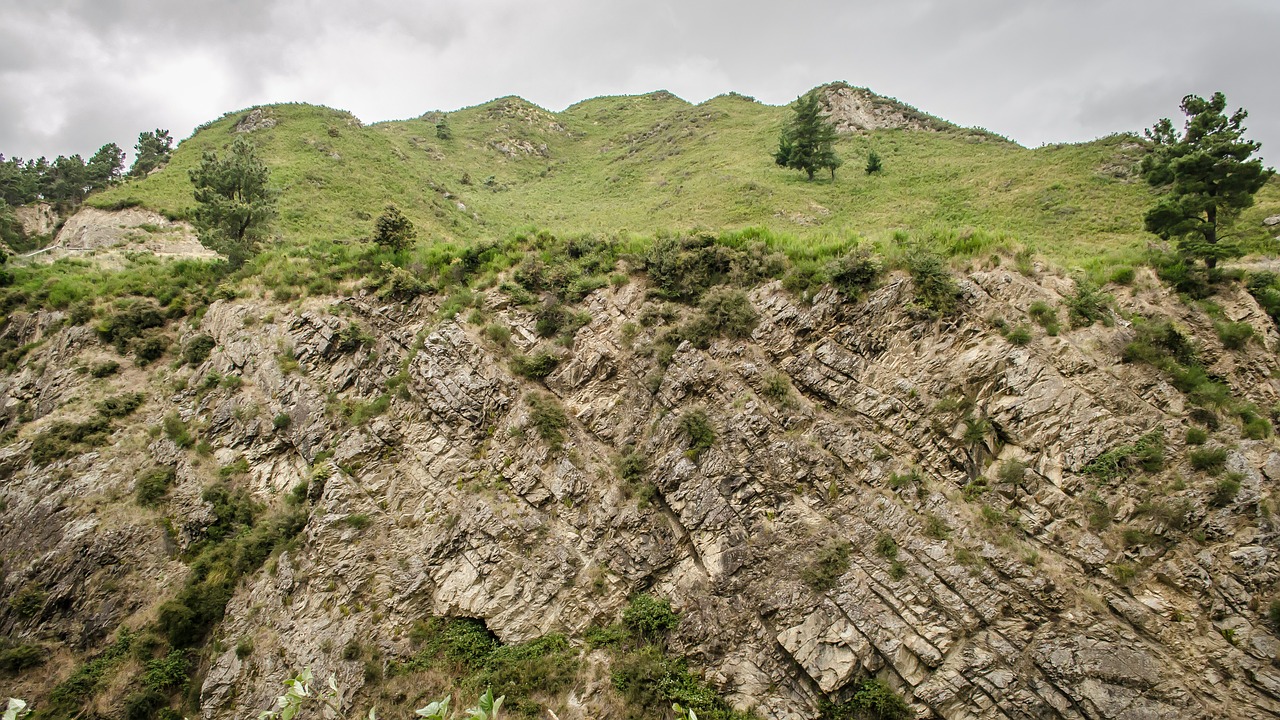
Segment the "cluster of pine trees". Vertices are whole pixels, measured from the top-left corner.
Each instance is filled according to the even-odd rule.
[[[66,207],[79,204],[90,192],[107,187],[119,181],[124,175],[125,153],[116,143],[104,144],[87,162],[78,154],[57,157],[53,162],[44,157],[36,159],[6,158],[0,153],[0,197],[7,205],[16,206],[39,202],[45,202]],[[168,130],[157,129],[139,134],[134,163],[129,171],[129,176],[143,176],[169,160],[173,142]]]

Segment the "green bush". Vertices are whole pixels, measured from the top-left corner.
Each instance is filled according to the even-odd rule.
[[[1117,446],[1097,457],[1083,468],[1083,472],[1103,480],[1112,480],[1127,472],[1137,470],[1156,472],[1163,468],[1165,456],[1163,435],[1157,430],[1139,437],[1134,444]]]
[[[1215,327],[1216,333],[1226,349],[1235,350],[1243,349],[1254,336],[1254,329],[1248,322],[1216,322]]]
[[[16,674],[41,665],[46,661],[47,654],[44,648],[38,645],[29,643],[13,644],[6,640],[0,640],[0,672]]]
[[[167,350],[170,344],[169,338],[161,334],[149,334],[133,342],[133,352],[139,366],[145,366],[160,359]]]
[[[1124,286],[1131,285],[1135,279],[1136,275],[1134,268],[1127,266],[1121,266],[1112,271],[1108,279],[1108,282]]]
[[[875,549],[877,553],[886,559],[893,560],[897,558],[899,547],[895,539],[888,533],[882,533],[877,536],[875,543]]]
[[[130,341],[143,335],[144,331],[161,327],[167,322],[159,307],[153,300],[131,298],[117,301],[114,312],[97,324],[96,331],[103,341],[114,345],[117,351],[123,355]]]
[[[1195,427],[1191,427],[1186,430],[1185,440],[1188,445],[1202,445],[1208,440],[1208,432],[1201,428]]]
[[[1060,324],[1057,310],[1043,300],[1037,300],[1030,305],[1028,312],[1032,319],[1044,329],[1048,335],[1055,336],[1059,334],[1060,330]]]
[[[835,260],[831,261],[825,268],[826,273],[834,287],[848,298],[856,299],[873,289],[883,273],[881,265],[870,252],[862,248],[854,248]]]
[[[1021,486],[1025,479],[1025,474],[1028,468],[1022,460],[1008,460],[1001,466],[998,476],[1000,482],[1010,485]]]
[[[726,286],[717,286],[707,290],[700,303],[700,307],[709,327],[725,336],[737,339],[749,337],[758,321],[758,315],[744,291]]]
[[[646,645],[616,659],[611,678],[614,686],[622,695],[626,703],[626,717],[630,720],[665,716],[674,703],[694,712],[700,720],[746,720],[749,716],[736,712],[708,686],[690,673],[684,660],[666,656],[658,645]]]
[[[185,422],[175,413],[169,413],[163,420],[162,425],[165,435],[177,445],[181,448],[191,448],[195,443],[195,439],[190,430],[189,425]]]
[[[814,591],[821,592],[835,588],[839,579],[849,568],[852,545],[844,539],[834,539],[823,545],[809,562],[800,571],[800,579]]]
[[[176,478],[175,468],[163,466],[156,466],[140,474],[136,481],[135,498],[138,505],[145,507],[152,507],[158,504],[166,495]]]
[[[1075,293],[1064,300],[1074,327],[1086,327],[1100,321],[1110,325],[1108,313],[1113,300],[1110,295],[1101,292],[1094,284],[1083,278],[1076,279]]]
[[[360,348],[374,343],[374,338],[363,329],[359,324],[352,322],[345,326],[334,337],[334,349],[343,354],[354,352]]]
[[[535,353],[518,356],[512,360],[511,367],[516,374],[532,380],[542,380],[549,376],[560,363],[560,358],[553,354],[543,351]]]
[[[1226,449],[1221,447],[1195,449],[1188,453],[1189,462],[1195,470],[1205,472],[1212,475],[1216,475],[1224,468],[1228,453]]]
[[[277,431],[282,431],[288,429],[292,424],[292,416],[287,413],[278,413],[273,419],[273,428]]]
[[[66,422],[56,422],[49,425],[46,430],[37,435],[32,442],[31,453],[32,461],[37,465],[46,465],[52,462],[86,452],[95,447],[105,444],[110,437],[111,429],[108,418],[97,416],[81,423]]]
[[[89,368],[89,373],[91,377],[101,379],[116,374],[120,367],[119,363],[113,360],[109,360],[94,365]]]
[[[207,334],[200,334],[187,341],[183,348],[182,357],[184,365],[197,366],[204,362],[209,356],[216,345],[214,338]]]
[[[559,403],[553,396],[545,394],[531,394],[526,397],[526,402],[530,408],[529,417],[530,424],[542,440],[547,443],[553,451],[559,451],[562,447],[564,440],[564,432],[569,426],[568,419]]]
[[[623,612],[622,621],[624,626],[637,636],[652,642],[664,637],[667,632],[679,625],[679,616],[673,611],[669,602],[646,593],[642,593],[633,597]]]
[[[786,264],[784,256],[768,251],[762,243],[749,244],[726,238],[722,243],[713,236],[704,233],[681,237],[662,236],[654,240],[642,259],[655,295],[663,298],[695,303],[707,289],[720,284],[727,284],[744,287],[753,285],[766,278],[782,276]]]
[[[1009,330],[1005,336],[1006,340],[1013,345],[1021,347],[1029,344],[1032,339],[1031,331],[1024,324],[1020,324]]]
[[[679,419],[679,429],[687,438],[687,445],[686,456],[696,461],[703,453],[714,445],[716,437],[715,430],[704,410],[696,409],[684,412]]]
[[[130,415],[141,405],[145,398],[144,393],[125,393],[120,395],[110,396],[99,402],[95,406],[100,415],[107,418],[121,418]]]
[[[923,247],[916,247],[907,253],[905,260],[914,285],[914,306],[922,311],[929,317],[945,317],[959,309],[960,289],[947,266],[945,259],[937,253]]]
[[[1225,507],[1233,503],[1241,488],[1241,480],[1243,476],[1236,473],[1230,473],[1228,476],[1217,481],[1209,503],[1213,507]]]

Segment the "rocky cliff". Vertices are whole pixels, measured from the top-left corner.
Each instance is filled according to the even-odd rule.
[[[845,700],[867,678],[880,678],[922,718],[1097,718],[1268,717],[1280,714],[1280,644],[1266,614],[1277,593],[1275,495],[1280,459],[1265,416],[1280,401],[1275,324],[1241,287],[1226,286],[1209,305],[1184,302],[1143,269],[1094,323],[1064,324],[1075,281],[1049,271],[1020,274],[1004,264],[971,268],[958,278],[959,310],[947,316],[921,312],[910,277],[892,274],[861,299],[825,287],[807,300],[770,281],[748,290],[754,321],[743,336],[663,343],[664,333],[701,311],[655,298],[643,273],[585,294],[568,329],[547,339],[539,305],[519,304],[501,285],[475,291],[460,314],[441,295],[394,302],[369,292],[286,304],[254,296],[218,299],[199,317],[169,325],[174,352],[145,367],[119,357],[102,328],[68,325],[57,311],[12,318],[6,330],[15,344],[38,343],[0,383],[8,444],[0,450],[1,629],[10,647],[43,647],[43,663],[3,677],[4,690],[39,703],[119,642],[119,628],[175,627],[169,602],[202,571],[191,562],[234,502],[207,489],[225,486],[265,514],[301,513],[294,536],[233,580],[225,613],[195,664],[189,699],[204,718],[243,718],[271,705],[284,677],[302,667],[336,677],[344,707],[410,708],[425,687],[451,687],[440,669],[404,674],[426,618],[477,618],[507,646],[562,633],[576,662],[573,677],[539,701],[563,720],[628,714],[610,671],[619,660],[586,638],[614,622],[638,592],[668,600],[680,616],[664,647],[733,707],[766,718],[809,718]],[[131,656],[96,686],[91,712],[113,717],[145,659]],[[1179,343],[1187,339],[1217,395],[1190,395],[1179,365],[1141,354],[1145,337],[1177,360]],[[1215,326],[1250,327],[1243,344],[1224,338]],[[141,391],[135,411],[102,404]],[[163,475],[159,490],[140,505],[145,483]],[[1046,305],[1062,330],[1045,333]]]

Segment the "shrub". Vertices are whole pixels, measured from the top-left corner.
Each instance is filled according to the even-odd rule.
[[[38,465],[46,465],[54,461],[80,454],[105,443],[110,436],[111,430],[109,422],[106,418],[99,416],[81,423],[61,422],[52,423],[46,430],[35,437],[32,444],[31,455],[33,462]]]
[[[189,340],[185,345],[182,352],[182,360],[185,365],[198,366],[208,358],[217,343],[212,336],[205,334],[200,334]]]
[[[195,439],[191,432],[187,423],[183,421],[176,413],[171,413],[163,418],[163,429],[166,436],[181,448],[189,448],[194,445]]]
[[[125,393],[120,395],[108,397],[94,405],[101,416],[108,418],[121,418],[130,415],[141,405],[145,398],[144,393]]]
[[[99,336],[103,341],[114,345],[117,351],[122,354],[126,351],[129,341],[140,336],[147,330],[162,327],[165,323],[165,319],[158,305],[153,300],[127,299],[116,302],[115,312],[105,318],[97,325],[96,330]]]
[[[553,451],[559,451],[562,447],[564,439],[564,430],[568,428],[568,420],[563,410],[554,397],[544,394],[531,394],[525,399],[530,409],[529,418],[530,423],[542,440],[547,443]]]
[[[899,547],[892,535],[888,533],[882,533],[876,537],[875,545],[875,549],[877,553],[886,559],[893,560],[897,558]]]
[[[1001,467],[998,475],[1000,482],[1011,485],[1021,486],[1025,479],[1025,474],[1028,466],[1022,461],[1017,459],[1005,462]]]
[[[883,165],[881,157],[873,150],[868,152],[865,168],[865,173],[868,175],[876,174],[883,170]]]
[[[363,346],[374,344],[374,338],[365,331],[361,326],[353,322],[342,328],[335,336],[334,349],[341,353],[349,353],[354,352]]]
[[[152,507],[159,503],[165,496],[176,479],[175,468],[163,466],[156,466],[147,471],[140,474],[136,481],[135,498],[138,505],[145,507]]]
[[[377,244],[395,251],[403,251],[411,246],[417,233],[413,223],[405,217],[395,205],[389,204],[376,221],[373,239]]]
[[[716,438],[715,431],[705,411],[698,409],[693,409],[682,414],[679,420],[679,430],[688,438],[686,456],[693,460],[697,460],[704,452],[712,447]]]
[[[1065,300],[1072,322],[1077,327],[1085,327],[1099,321],[1107,323],[1108,318],[1107,313],[1113,298],[1099,290],[1095,285],[1083,278],[1076,279],[1075,293]]]
[[[618,462],[618,471],[620,476],[625,480],[632,482],[639,480],[644,476],[648,468],[648,462],[647,457],[642,453],[634,450],[621,456]]]
[[[490,324],[484,328],[485,335],[492,341],[504,346],[509,342],[511,335],[511,330],[504,325],[494,324]]]
[[[516,357],[512,361],[512,371],[519,375],[534,380],[543,380],[552,373],[560,362],[560,358],[550,353],[544,352],[533,353]]]
[[[745,292],[725,286],[717,286],[708,290],[700,302],[700,307],[709,326],[720,333],[731,338],[742,338],[749,337],[758,320],[758,316]]]
[[[906,259],[907,268],[912,278],[914,286],[914,305],[930,317],[948,316],[959,308],[960,290],[941,255],[922,247],[917,247],[908,252]]]
[[[372,523],[371,518],[366,514],[350,514],[342,520],[343,524],[357,531],[363,530],[369,527]]]
[[[819,716],[821,720],[907,720],[915,716],[909,704],[883,681],[872,678],[863,681],[857,685],[854,694],[848,701],[836,704],[826,700],[819,700]]]
[[[1043,300],[1037,300],[1030,305],[1028,312],[1032,319],[1044,329],[1048,335],[1055,336],[1059,334],[1060,328],[1058,314],[1057,310]]]
[[[145,366],[161,358],[168,349],[170,342],[166,336],[159,334],[150,334],[136,341],[133,346],[134,353],[137,363],[141,366]]]
[[[1122,266],[1115,269],[1110,275],[1108,281],[1115,284],[1125,286],[1131,285],[1135,279],[1136,274],[1134,268],[1127,266]]]
[[[844,539],[835,539],[826,543],[800,572],[800,577],[803,582],[816,592],[822,592],[836,587],[838,580],[849,568],[852,545]]]
[[[1188,458],[1193,469],[1213,475],[1217,474],[1224,468],[1227,457],[1227,449],[1220,447],[1195,449],[1188,453]]]
[[[1243,349],[1254,336],[1254,329],[1248,322],[1217,322],[1215,326],[1216,333],[1226,349],[1235,350]]]
[[[1210,500],[1211,507],[1225,507],[1233,503],[1241,488],[1240,480],[1244,477],[1236,473],[1231,473],[1226,477],[1221,479],[1216,483],[1213,494]]]
[[[1134,444],[1117,446],[1097,457],[1083,468],[1083,472],[1103,480],[1112,480],[1127,471],[1138,469],[1154,473],[1164,467],[1164,445],[1163,436],[1158,430],[1140,436]]]
[[[1195,427],[1191,427],[1186,430],[1185,440],[1188,445],[1202,445],[1208,440],[1208,432],[1201,428]]]
[[[113,360],[109,360],[101,363],[96,364],[90,367],[89,371],[90,377],[101,379],[113,375],[118,372],[120,367],[119,363]]]
[[[12,645],[5,641],[0,641],[0,671],[16,674],[43,664],[46,659],[46,652],[42,646],[27,643]]]
[[[650,641],[654,641],[664,636],[668,630],[674,629],[679,623],[679,617],[672,609],[668,601],[646,593],[635,595],[624,610],[622,618],[623,625],[635,635]]]
[[[833,286],[848,298],[856,299],[875,287],[883,271],[879,262],[864,248],[855,248],[829,263],[825,269]]]
[[[1024,325],[1020,324],[1012,329],[1005,335],[1006,340],[1012,344],[1020,347],[1029,344],[1032,339],[1031,331]]]
[[[292,417],[287,413],[279,413],[273,419],[273,428],[277,431],[282,431],[288,429],[292,423]]]

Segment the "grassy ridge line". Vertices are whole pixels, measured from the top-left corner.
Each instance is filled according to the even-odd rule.
[[[666,229],[761,227],[805,240],[856,234],[880,242],[902,229],[927,237],[976,229],[1029,246],[1061,265],[1080,268],[1102,253],[1130,257],[1154,238],[1142,230],[1142,216],[1154,196],[1144,182],[1115,177],[1115,170],[1130,167],[1141,151],[1128,136],[1112,136],[1088,143],[1028,149],[963,130],[932,132],[885,130],[842,137],[838,150],[847,162],[835,182],[811,182],[774,166],[771,153],[788,110],[728,94],[695,106],[661,91],[650,95],[596,98],[553,114],[518,98],[505,98],[448,114],[452,139],[436,138],[435,115],[363,127],[349,113],[301,104],[267,106],[276,126],[253,132],[281,192],[278,232],[287,245],[368,236],[373,219],[387,202],[396,202],[429,239],[449,241],[502,236],[513,228],[535,225],[559,234],[590,232],[647,234]],[[227,114],[179,145],[168,168],[90,199],[101,208],[137,203],[175,215],[188,213],[193,204],[187,174],[205,150],[216,150],[230,141],[243,112]],[[1253,242],[1262,240],[1260,218],[1280,211],[1280,183],[1273,181],[1242,220]],[[860,168],[871,148],[883,157],[885,172],[867,177]]]

